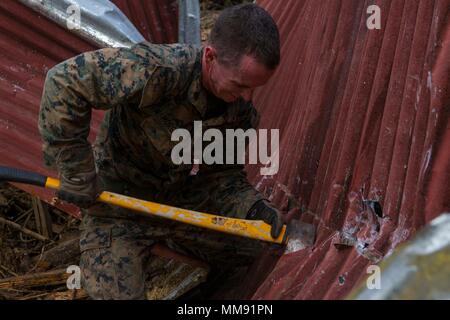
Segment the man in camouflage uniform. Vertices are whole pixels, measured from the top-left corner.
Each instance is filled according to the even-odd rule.
[[[142,42],[130,48],[106,49],[85,53],[59,64],[48,72],[41,104],[39,126],[44,142],[44,156],[46,164],[58,170],[61,182],[58,198],[83,208],[81,252],[82,285],[93,299],[144,299],[145,266],[150,258],[150,246],[162,241],[174,250],[203,259],[212,265],[224,267],[235,261],[236,256],[252,258],[259,252],[255,248],[255,241],[228,236],[167,220],[139,216],[137,213],[94,202],[99,193],[105,190],[183,208],[236,218],[263,220],[272,225],[272,236],[277,237],[282,227],[281,214],[248,183],[243,165],[200,165],[196,174],[192,173],[193,165],[174,165],[170,154],[176,142],[171,141],[171,134],[176,129],[183,128],[193,132],[194,121],[202,121],[203,129],[216,128],[220,130],[241,128],[245,130],[256,126],[257,113],[251,102],[253,90],[265,84],[273,74],[280,61],[280,47],[277,27],[268,13],[258,6],[251,4],[233,7],[223,12],[212,31],[208,45],[201,49],[186,45],[158,45]],[[107,111],[93,149],[87,140],[92,108]]]

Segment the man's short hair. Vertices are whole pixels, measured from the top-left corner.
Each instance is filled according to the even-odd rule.
[[[275,22],[271,16],[267,11],[255,4],[243,4],[225,9],[218,18],[211,32],[209,40],[209,44],[217,50],[219,62],[227,66],[238,65],[245,54],[253,57],[260,63],[270,69],[274,69],[280,64],[280,41],[279,32]]]

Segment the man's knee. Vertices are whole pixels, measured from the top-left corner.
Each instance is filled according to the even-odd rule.
[[[145,298],[144,289],[144,278],[142,274],[142,268],[135,266],[127,262],[132,260],[127,257],[115,257],[113,252],[107,247],[102,249],[93,249],[85,251],[81,254],[80,265],[82,273],[81,284],[91,298],[97,300],[132,300]],[[132,270],[123,270],[128,267],[135,272],[129,272]],[[122,260],[121,264],[116,263],[117,260]]]
[[[144,291],[145,281],[143,262],[145,257],[141,253],[143,248],[131,239],[114,238],[112,232],[112,227],[105,226],[84,230],[82,233],[80,244],[81,255],[80,262],[80,266],[82,273],[82,286],[87,292],[92,299],[145,299]]]

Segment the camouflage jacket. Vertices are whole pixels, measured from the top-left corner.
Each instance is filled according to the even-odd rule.
[[[92,108],[107,110],[94,147],[97,166],[101,174],[117,177],[135,185],[158,188],[169,188],[183,182],[189,175],[193,165],[174,165],[171,158],[171,150],[178,142],[171,142],[171,134],[175,129],[184,128],[192,133],[194,121],[202,120],[204,131],[209,128],[228,129],[240,128],[245,129],[256,126],[257,113],[253,105],[242,100],[235,103],[227,104],[209,94],[201,85],[201,64],[202,50],[188,45],[156,45],[148,43],[141,43],[129,48],[111,48],[85,53],[61,63],[50,70],[46,78],[39,119],[39,128],[44,141],[44,159],[47,166],[55,167],[59,172],[78,171],[93,160],[93,150],[88,140]],[[242,175],[243,165],[201,165],[199,170],[231,170]]]

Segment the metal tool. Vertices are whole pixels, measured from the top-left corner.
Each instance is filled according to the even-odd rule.
[[[308,224],[295,220],[291,221],[288,226],[284,226],[278,238],[275,239],[271,237],[271,225],[259,220],[248,220],[231,218],[193,211],[147,201],[105,191],[103,191],[96,200],[99,202],[114,205],[142,213],[160,217],[203,228],[228,234],[282,245],[286,245],[285,253],[289,253],[297,251],[313,245],[315,234],[315,229],[313,225]],[[36,173],[13,168],[0,166],[0,181],[5,181],[29,184],[52,189],[59,189],[60,185],[59,180]]]

